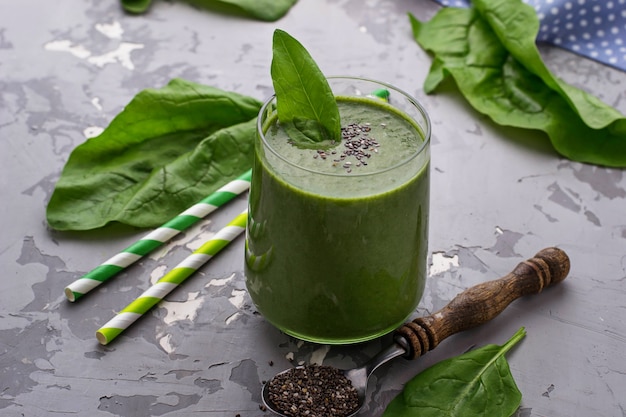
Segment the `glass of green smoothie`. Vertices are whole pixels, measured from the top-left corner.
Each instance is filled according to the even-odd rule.
[[[429,203],[430,120],[423,106],[408,94],[386,83],[359,78],[329,77],[328,82],[336,98],[341,118],[343,140],[321,147],[296,145],[281,127],[277,117],[275,96],[265,102],[259,113],[252,180],[250,190],[245,262],[246,284],[251,297],[260,313],[277,328],[302,340],[328,344],[348,344],[372,339],[392,331],[406,320],[421,299],[426,277]]]

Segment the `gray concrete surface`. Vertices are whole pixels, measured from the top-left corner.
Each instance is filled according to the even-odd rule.
[[[181,1],[157,1],[146,16],[125,15],[116,1],[85,0],[48,2],[24,0],[0,3],[0,224],[0,416],[263,416],[259,409],[261,382],[294,363],[318,362],[343,367],[361,364],[389,342],[389,337],[356,346],[331,347],[299,342],[272,328],[255,310],[246,293],[243,276],[243,240],[238,240],[113,343],[103,348],[95,341],[95,330],[219,228],[246,205],[243,197],[75,304],[66,302],[63,287],[143,235],[143,231],[114,228],[105,232],[61,233],[47,229],[44,209],[70,151],[107,124],[140,89],[161,87],[176,76],[263,99],[270,94],[271,33],[278,27],[288,31],[305,44],[326,74],[352,75],[385,80],[415,95],[427,107],[433,121],[430,271],[425,295],[414,316],[435,311],[468,286],[506,274],[519,262],[548,245],[565,249],[573,261],[570,277],[561,285],[533,298],[519,300],[491,324],[450,338],[434,351],[414,362],[398,359],[376,372],[362,416],[377,416],[412,376],[431,364],[487,343],[503,343],[522,325],[529,334],[507,357],[524,398],[517,417],[626,416],[626,183],[624,171],[571,162],[556,155],[542,134],[499,127],[471,109],[452,87],[429,97],[420,89],[431,60],[412,39],[407,11],[427,20],[439,7],[429,0],[300,0],[284,19],[271,24],[198,10]],[[626,74],[558,49],[544,47],[542,52],[551,70],[626,113]]]

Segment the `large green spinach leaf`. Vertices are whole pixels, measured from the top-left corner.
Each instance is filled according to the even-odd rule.
[[[521,128],[542,130],[548,135],[555,149],[564,156],[572,160],[610,166],[626,167],[626,119],[615,110],[592,95],[565,83],[554,76],[544,64],[534,42],[539,28],[538,20],[533,9],[519,0],[476,0],[470,9],[442,8],[429,22],[420,22],[410,14],[414,36],[419,45],[434,54],[432,66],[424,84],[425,91],[431,93],[449,76],[453,78],[462,94],[475,109],[489,116],[497,123]]]
[[[157,90],[149,89],[139,93],[99,136],[88,140],[74,149],[62,172],[47,208],[47,220],[51,227],[60,230],[87,230],[101,227],[112,221],[140,227],[154,227],[160,225],[251,167],[257,116],[261,103],[252,98],[175,78],[166,87]]]
[[[406,384],[402,393],[395,397],[385,410],[383,417],[474,417],[478,416],[499,417],[510,417],[518,409],[521,399],[521,394],[511,374],[505,354],[525,336],[525,328],[520,328],[505,345],[489,345],[440,362],[423,371]]]
[[[275,21],[284,16],[298,0],[187,0],[201,7],[236,14],[241,14],[256,19],[266,21]],[[153,0],[121,0],[121,3],[125,10],[132,13],[145,13]]]
[[[335,97],[325,77],[311,56],[301,43],[285,32],[277,29],[274,33],[273,40],[273,56],[271,66],[271,74],[276,96],[277,114],[281,124],[296,145],[307,147],[316,147],[321,143],[341,140],[341,126],[340,117]]]
[[[586,124],[595,129],[601,129],[624,117],[618,111],[608,106],[592,95],[587,94],[555,77],[548,69],[544,63],[534,40],[539,30],[539,21],[532,7],[517,0],[473,0],[474,5],[481,15],[488,23],[500,41],[513,57],[544,82],[548,87],[562,95],[581,117]]]

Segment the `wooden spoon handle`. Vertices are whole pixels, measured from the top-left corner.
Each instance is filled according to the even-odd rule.
[[[455,333],[469,329],[487,322],[497,316],[513,301],[523,296],[540,293],[543,288],[560,282],[566,278],[570,268],[570,261],[565,252],[557,248],[546,248],[537,253],[534,257],[520,263],[512,272],[501,278],[476,285],[462,292],[443,308],[430,316],[418,318],[404,325],[396,331],[396,337],[406,340],[407,358],[414,359],[433,349],[442,341]]]

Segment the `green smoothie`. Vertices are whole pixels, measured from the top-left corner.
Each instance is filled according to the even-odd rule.
[[[380,100],[338,96],[337,101],[346,140],[325,149],[302,149],[292,144],[273,115],[268,116],[263,128],[265,142],[260,137],[257,143],[249,201],[249,220],[246,235],[246,282],[251,297],[261,314],[272,324],[289,334],[304,340],[326,343],[351,343],[372,339],[395,329],[413,312],[421,297],[425,282],[428,230],[429,186],[429,147],[422,129],[406,115]]]

